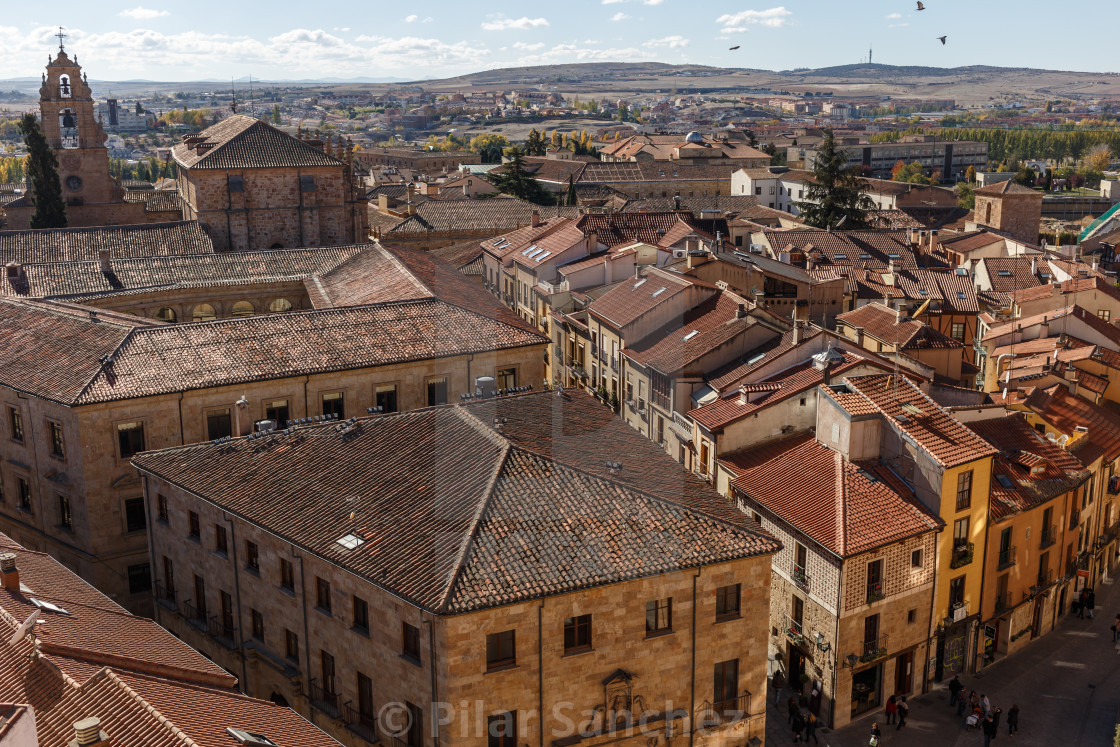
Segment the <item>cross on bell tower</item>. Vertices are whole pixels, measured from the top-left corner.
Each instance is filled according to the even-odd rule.
[[[59,32],[55,35],[59,40],[59,51],[62,52],[64,51],[64,40],[67,36],[64,32],[64,28],[61,26],[59,26]]]

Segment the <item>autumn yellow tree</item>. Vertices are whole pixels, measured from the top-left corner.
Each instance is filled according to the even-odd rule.
[[[1096,172],[1104,172],[1112,161],[1112,154],[1109,146],[1105,143],[1097,143],[1088,150],[1083,158],[1083,164],[1088,170]]]

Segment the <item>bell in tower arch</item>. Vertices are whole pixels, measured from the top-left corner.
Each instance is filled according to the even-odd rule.
[[[59,81],[59,93],[62,98],[70,98],[72,95],[72,91],[69,76],[67,75],[61,75]]]

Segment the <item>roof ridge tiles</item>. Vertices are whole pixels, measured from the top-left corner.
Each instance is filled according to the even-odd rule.
[[[836,485],[835,498],[838,503],[834,510],[836,527],[835,527],[837,543],[841,551],[841,555],[846,557],[848,553],[848,540],[847,527],[848,523],[847,508],[847,483],[844,472],[845,465],[843,455],[838,452],[834,452],[834,464]]]
[[[161,713],[145,699],[132,687],[108,667],[104,667],[88,681],[87,685],[97,677],[102,676],[116,686],[118,690],[131,699],[160,725],[166,728],[171,735],[187,747],[198,747],[198,744],[169,719]],[[83,685],[82,690],[87,689]]]

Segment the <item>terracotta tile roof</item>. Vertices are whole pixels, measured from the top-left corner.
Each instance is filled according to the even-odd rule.
[[[695,284],[691,278],[655,269],[646,269],[638,280],[631,279],[620,284],[604,295],[592,302],[587,308],[588,312],[620,329],[662,304],[682,293]]]
[[[1009,335],[1020,329],[1027,329],[1046,323],[1050,325],[1050,334],[1060,333],[1077,328],[1073,321],[1080,322],[1116,345],[1120,348],[1120,329],[1078,305],[1074,305],[1063,308],[1050,310],[1032,316],[1010,320],[1001,324],[991,326],[984,336],[984,340],[992,340]]]
[[[361,252],[365,245],[322,248],[197,254],[110,259],[110,271],[103,271],[99,261],[74,261],[43,264],[24,264],[22,277],[18,279],[0,278],[0,295],[47,298],[109,296],[126,293],[180,288],[292,281],[329,271]]]
[[[1012,295],[1016,302],[1021,303],[1089,291],[1099,291],[1115,300],[1120,301],[1120,288],[1105,278],[1095,275],[1085,277],[1072,277],[1064,282],[1042,285],[1016,292]]]
[[[197,221],[85,228],[45,229],[13,231],[0,231],[0,264],[17,263],[40,263],[86,261],[99,261],[100,250],[109,250],[112,257],[126,258],[207,253],[214,251],[212,242]]]
[[[238,439],[222,445],[205,444],[143,454],[134,461],[141,470],[170,480],[427,609],[448,615],[642,576],[776,551],[780,545],[706,485],[584,393],[533,394],[358,420],[349,434],[339,435],[332,425],[306,427],[256,440]],[[366,542],[356,550],[344,550],[335,540],[356,528]],[[609,459],[623,462],[623,471],[613,476],[605,465]],[[249,475],[273,474],[276,480],[247,479]]]
[[[737,475],[732,482],[733,487],[771,511],[776,517],[808,535],[841,558],[851,557],[903,539],[939,530],[945,523],[921,503],[910,488],[887,467],[876,460],[852,462],[816,441],[810,432],[796,437],[730,455],[719,462]]]
[[[577,178],[577,182],[588,183],[623,184],[645,182],[686,181],[708,181],[719,180],[729,182],[734,168],[726,163],[687,165],[669,161],[611,162],[588,163]]]
[[[1033,189],[1023,186],[1011,180],[1005,181],[979,188],[975,190],[975,194],[986,195],[1003,195],[1010,194],[1035,195],[1041,198],[1042,193]]]
[[[992,518],[997,521],[1031,508],[1078,487],[1089,479],[1090,473],[1081,462],[1056,444],[1041,436],[1029,425],[1020,413],[1004,417],[970,422],[968,427],[1000,452],[993,466],[990,507]]]
[[[913,320],[899,321],[900,317],[893,309],[878,303],[872,303],[839,315],[835,318],[850,327],[862,327],[867,334],[882,342],[897,345],[900,350],[962,348],[964,343],[948,337],[921,321]]]
[[[364,251],[352,254],[347,260],[321,274],[305,281],[315,309],[333,308],[431,298],[433,294],[398,261],[393,255],[378,244],[364,245]]]
[[[342,161],[255,118],[242,115],[233,115],[188,138],[191,142],[178,143],[172,149],[172,156],[180,166],[190,169],[296,168],[301,167],[343,167]]]
[[[560,255],[574,249],[569,255],[587,256],[586,240],[584,235],[574,222],[567,219],[557,219],[565,222],[554,230],[536,240],[529,246],[506,256],[514,262],[527,268],[531,269],[550,261],[555,262]]]
[[[483,255],[478,241],[470,240],[430,250],[429,253],[439,262],[456,268],[463,272],[465,268],[472,266]]]
[[[758,323],[757,319],[749,315],[737,319],[738,306],[742,304],[751,308],[747,300],[728,291],[722,291],[708,299],[695,308],[685,313],[682,324],[675,321],[666,327],[651,334],[634,345],[628,345],[623,352],[629,359],[668,375],[672,375],[685,368],[703,356],[719,348]]]
[[[798,229],[780,231],[765,231],[764,236],[774,252],[786,252],[790,246],[795,250],[805,252],[811,247],[818,258],[814,265],[818,267],[834,266],[885,270],[893,263],[896,270],[914,269],[919,266],[915,255],[908,245],[905,232],[846,231],[827,231],[819,229]],[[924,260],[927,264],[934,259],[927,255]]]
[[[1038,276],[1031,272],[1032,260],[1028,257],[1012,257],[984,258],[979,261],[985,265],[986,270],[992,290],[998,293],[1011,294],[1019,290],[1034,287],[1042,283]],[[1046,266],[1041,262],[1037,262],[1036,267],[1040,264]]]
[[[744,404],[737,390],[724,397],[720,397],[688,413],[689,417],[709,431],[717,431],[732,423],[754,414],[763,409],[814,388],[823,382],[823,372],[814,367],[813,360],[809,359],[754,384],[779,384],[777,388],[757,388],[764,394]],[[833,364],[832,377],[839,376],[861,365],[865,365],[888,370],[877,362],[848,351],[833,350],[844,361]]]
[[[867,398],[896,428],[904,433],[941,465],[948,468],[974,461],[995,454],[995,449],[976,435],[920,390],[905,376],[892,374],[853,377],[847,380],[850,388]],[[903,409],[904,404],[920,410],[916,413],[909,408]]]
[[[680,213],[665,212],[663,213],[593,213],[582,216],[577,224],[584,235],[594,231],[597,235],[598,241],[608,246],[614,246],[639,242],[659,246],[666,246],[666,236],[676,228],[675,235],[680,233],[680,239],[694,231],[710,238],[702,228],[696,226],[691,216]]]
[[[496,197],[491,199],[433,200],[417,205],[416,214],[402,220],[387,231],[391,240],[392,234],[436,232],[474,231],[487,230],[495,234],[529,225],[534,209],[544,218],[561,216],[576,217],[579,213],[579,206],[565,207],[544,207],[514,198]]]
[[[680,209],[688,211],[695,217],[700,217],[704,213],[716,212],[726,217],[736,217],[742,214],[751,214],[759,205],[756,197],[749,195],[713,195],[694,197],[681,196],[679,201]],[[630,200],[621,212],[670,212],[676,209],[677,202],[671,197],[649,197],[636,200]]]
[[[792,329],[779,336],[771,339],[741,356],[739,360],[733,361],[713,371],[708,378],[708,384],[717,391],[722,391],[746,378],[752,373],[798,345],[794,340],[795,333]],[[818,329],[812,328],[802,333],[801,341],[806,342],[823,333]]]
[[[176,190],[150,190],[131,190],[127,191],[124,198],[126,202],[137,202],[145,204],[145,212],[149,213],[156,212],[177,212],[181,214],[184,202]]]
[[[1061,433],[1074,436],[1079,426],[1088,429],[1087,434],[1079,439],[1072,451],[1086,465],[1093,460],[1081,452],[1090,444],[1110,462],[1120,457],[1120,415],[1110,410],[1093,404],[1082,398],[1070,393],[1064,385],[1056,385],[1046,389],[1035,389],[1025,400],[1025,405]]]
[[[941,239],[939,243],[942,247],[958,253],[967,254],[972,251],[995,244],[1004,244],[1004,236],[985,230],[964,233],[956,236],[948,236]]]

